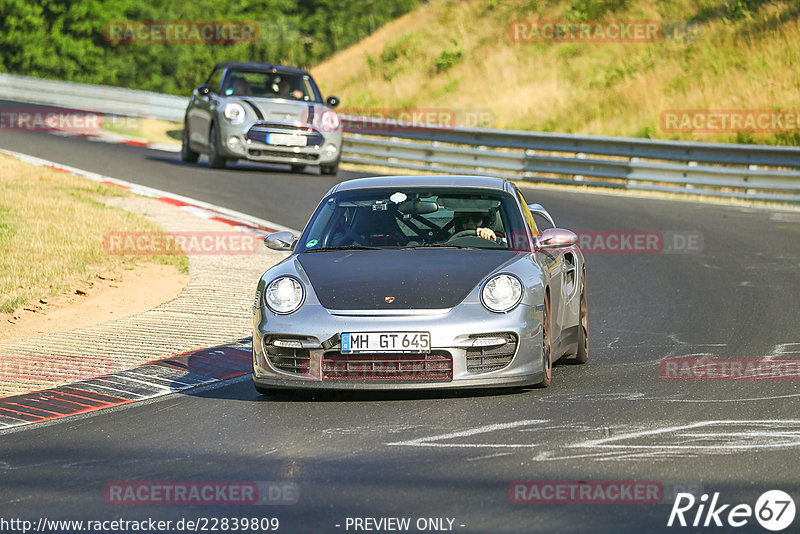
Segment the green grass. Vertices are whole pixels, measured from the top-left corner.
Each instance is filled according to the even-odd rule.
[[[570,0],[540,1],[520,0],[456,2],[449,0],[436,0],[381,28],[377,33],[311,69],[324,92],[340,96],[344,107],[401,108],[488,109],[496,115],[498,128],[670,139],[788,145],[800,145],[800,130],[769,132],[728,131],[717,133],[663,131],[659,118],[665,110],[800,110],[800,2],[781,0]],[[662,21],[664,40],[638,43],[544,42],[512,42],[509,32],[511,21],[533,19],[588,21],[621,20]]]
[[[107,253],[104,248],[104,237],[107,233],[123,231],[160,231],[157,225],[140,215],[104,204],[101,197],[131,195],[125,191],[93,182],[87,179],[38,167],[2,155],[0,159],[0,313],[9,313],[42,297],[73,290],[78,283],[86,281],[96,272],[135,268],[142,261],[171,265],[188,274],[188,258],[184,255],[151,256],[145,259]]]

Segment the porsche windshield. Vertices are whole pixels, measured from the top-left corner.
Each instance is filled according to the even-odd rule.
[[[474,248],[523,250],[530,249],[525,224],[513,197],[505,193],[482,190],[420,188],[414,189],[372,189],[340,192],[328,197],[318,209],[300,242],[297,252],[308,252],[337,249],[444,247],[451,248]]]

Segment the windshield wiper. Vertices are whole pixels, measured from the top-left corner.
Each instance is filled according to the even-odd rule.
[[[466,246],[454,244],[442,243],[428,243],[430,244],[425,244],[403,247],[408,249],[429,248],[441,248],[464,249],[476,249],[479,247]]]
[[[346,246],[327,247],[312,249],[303,251],[307,253],[311,252],[330,251],[353,250],[380,250],[380,247],[374,247],[359,245],[350,245]]]

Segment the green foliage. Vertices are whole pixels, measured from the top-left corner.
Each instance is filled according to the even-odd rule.
[[[463,56],[463,51],[459,49],[453,50],[444,49],[437,59],[435,64],[436,72],[439,73],[447,71],[461,60]]]
[[[215,0],[153,0],[147,3],[136,0],[41,0],[35,3],[28,0],[1,0],[0,7],[0,71],[48,78],[127,87],[183,95],[204,81],[214,63],[226,60],[243,60],[309,67],[377,30],[380,26],[410,11],[419,5],[420,0],[233,0],[226,2]],[[103,33],[108,23],[124,21],[235,21],[257,21],[258,33],[256,42],[224,44],[111,44]]]
[[[626,0],[574,0],[564,14],[567,20],[580,21],[598,20],[604,18],[607,14],[624,8],[626,4]]]
[[[389,81],[412,65],[418,54],[419,38],[417,34],[406,34],[396,40],[386,43],[380,55],[378,69],[385,80]]]
[[[0,303],[0,313],[10,313],[14,311],[21,306],[26,303],[25,297],[18,296],[14,298],[5,300]]]
[[[725,14],[727,19],[734,20],[744,18],[752,18],[753,14],[758,11],[761,5],[765,3],[765,0],[734,0],[729,2],[725,6],[726,11]]]

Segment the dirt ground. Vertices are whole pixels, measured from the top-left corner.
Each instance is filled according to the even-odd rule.
[[[191,278],[171,265],[143,264],[131,270],[95,273],[89,282],[82,283],[71,293],[41,299],[38,303],[27,305],[12,314],[0,314],[0,343],[14,342],[39,335],[93,326],[143,312],[151,309],[178,296]]]

